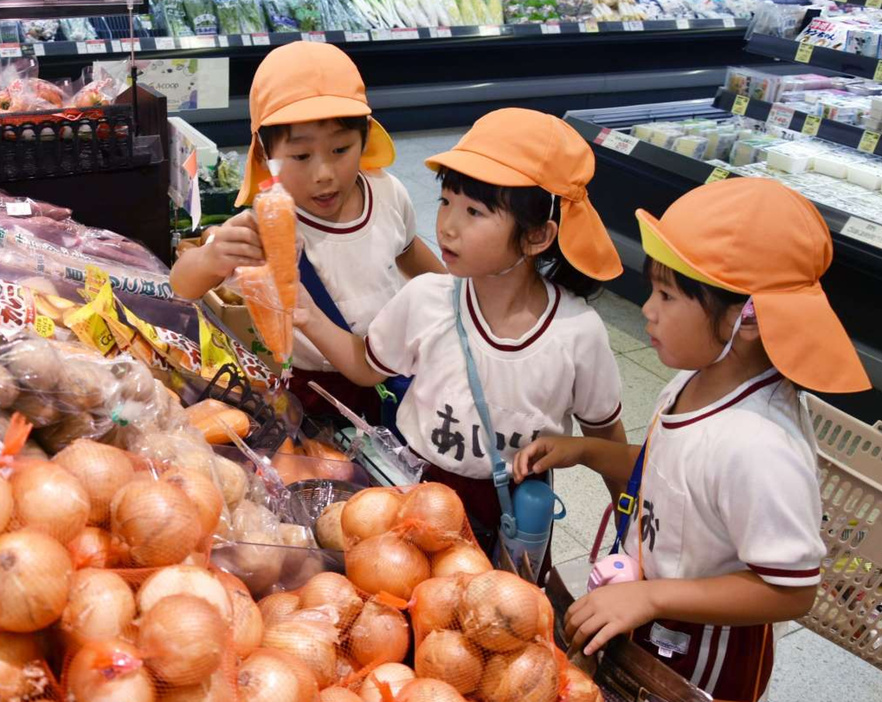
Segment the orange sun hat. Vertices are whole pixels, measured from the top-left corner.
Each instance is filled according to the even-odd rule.
[[[796,384],[820,392],[855,392],[871,389],[871,384],[851,341],[823,291],[819,280],[832,263],[833,248],[829,229],[815,206],[801,195],[773,179],[735,178],[697,187],[673,203],[659,220],[643,210],[637,210],[644,250],[653,259],[694,280],[738,293],[752,296],[764,349],[775,367]]]
[[[235,206],[248,205],[258,190],[259,183],[271,177],[259,143],[258,130],[262,127],[348,117],[368,116],[372,112],[367,102],[365,86],[356,66],[344,52],[333,45],[307,42],[295,42],[272,50],[260,64],[253,79],[249,99],[252,137],[242,185]],[[372,119],[365,148],[361,158],[361,167],[367,170],[387,167],[395,161],[395,149],[391,137],[377,121]]]
[[[558,237],[561,249],[570,264],[587,276],[604,281],[618,277],[623,270],[618,254],[599,216],[588,199],[586,187],[594,175],[595,165],[593,152],[585,141],[573,128],[557,117],[528,109],[508,108],[492,112],[478,120],[452,150],[429,158],[425,165],[436,171],[443,167],[484,182],[505,187],[522,187],[537,186],[561,198],[561,218]]]

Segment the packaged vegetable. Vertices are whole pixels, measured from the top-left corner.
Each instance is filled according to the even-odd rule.
[[[214,0],[183,0],[183,6],[187,16],[194,30],[197,35],[217,35],[218,31],[218,20]]]

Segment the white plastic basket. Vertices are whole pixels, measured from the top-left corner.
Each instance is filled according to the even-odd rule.
[[[808,395],[808,405],[817,441],[823,511],[821,534],[827,548],[827,555],[822,564],[822,577],[814,607],[801,621],[803,625],[882,670],[882,421],[872,427],[833,407],[812,395]]]

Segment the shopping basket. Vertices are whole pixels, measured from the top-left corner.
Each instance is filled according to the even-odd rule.
[[[882,421],[871,427],[815,397],[808,394],[808,404],[817,441],[823,513],[821,534],[828,551],[822,563],[822,578],[813,609],[799,622],[807,628],[832,641],[882,670],[882,535]]]

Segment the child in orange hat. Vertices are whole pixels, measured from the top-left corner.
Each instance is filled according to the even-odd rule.
[[[697,188],[674,203],[660,220],[637,211],[653,291],[643,310],[654,348],[665,365],[683,370],[662,393],[643,448],[587,439],[542,438],[520,453],[515,462],[516,480],[556,467],[585,464],[622,486],[619,539],[627,554],[638,561],[645,580],[598,588],[576,602],[567,614],[567,633],[590,654],[615,635],[633,631],[633,640],[719,700],[757,700],[767,687],[773,660],[772,623],[798,618],[811,608],[820,579],[820,562],[826,551],[820,537],[821,509],[814,437],[799,387],[830,393],[869,390],[870,382],[847,335],[818,282],[832,261],[832,244],[828,228],[815,207],[800,195],[773,180],[738,178]]]
[[[510,462],[517,450],[541,434],[571,434],[575,420],[586,434],[623,441],[620,377],[604,326],[585,298],[623,270],[617,253],[585,191],[595,169],[592,151],[574,129],[558,118],[530,110],[505,108],[481,118],[451,151],[430,158],[426,164],[438,173],[442,188],[436,232],[450,275],[427,275],[412,281],[378,314],[364,338],[340,332],[305,299],[301,329],[352,381],[367,387],[397,374],[415,377],[398,413],[398,427],[411,448],[431,465],[422,478],[448,484],[461,495],[479,541],[489,554],[494,548],[501,515],[500,499],[490,475],[497,459]],[[465,337],[486,401],[492,432],[480,414],[463,347]]]
[[[325,44],[297,42],[273,50],[259,65],[250,92],[252,140],[237,206],[250,204],[261,183],[270,177],[267,159],[281,160],[280,181],[297,203],[298,236],[303,242],[305,256],[348,328],[362,335],[384,304],[394,296],[408,278],[430,271],[444,271],[443,267],[416,233],[416,216],[407,191],[395,177],[380,170],[394,162],[395,152],[391,138],[370,114],[364,84],[354,63],[338,48]],[[209,232],[206,245],[185,252],[170,272],[174,292],[186,298],[198,298],[230,276],[236,267],[262,265],[263,257],[254,214],[248,209]],[[311,406],[312,401],[324,402],[305,386],[314,379],[352,407],[373,416],[380,400],[376,392],[357,388],[340,376],[326,358],[301,335],[296,334],[292,386],[308,410],[326,408],[322,405]]]

